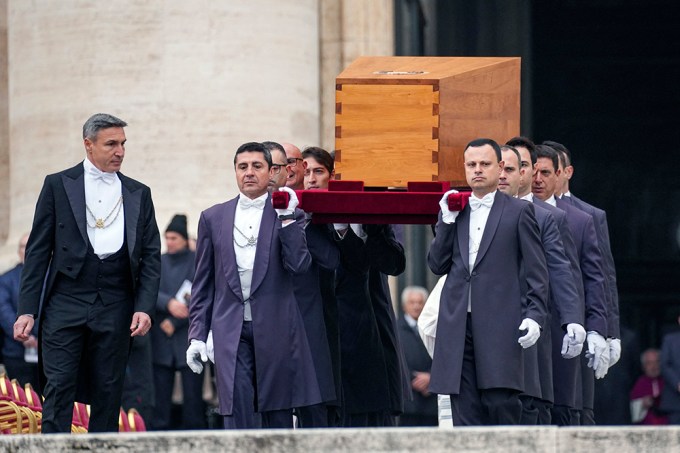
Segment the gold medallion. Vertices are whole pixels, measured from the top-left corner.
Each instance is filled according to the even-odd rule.
[[[104,227],[104,220],[100,218],[96,219],[95,227],[101,229],[105,228]]]

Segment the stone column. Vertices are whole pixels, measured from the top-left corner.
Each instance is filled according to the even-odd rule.
[[[10,188],[9,177],[9,123],[8,119],[9,115],[8,102],[8,81],[7,26],[7,0],[0,0],[0,244],[4,244],[8,236],[10,214],[9,209]]]
[[[346,66],[359,56],[387,56],[394,55],[394,0],[320,0],[321,63],[321,146],[328,150],[334,149],[335,105],[335,78]]]
[[[80,127],[93,112],[109,112],[127,121],[127,152],[122,172],[151,186],[158,221],[162,232],[175,212],[188,213],[190,233],[195,235],[200,211],[237,195],[232,160],[236,149],[243,142],[271,140],[293,142],[301,147],[319,144],[319,8],[317,0],[269,0],[188,2],[183,0],[119,0],[104,2],[85,0],[42,1],[0,0],[0,168],[9,170],[9,179],[0,174],[0,245],[0,268],[7,268],[12,261],[20,234],[30,228],[36,200],[45,175],[75,165],[85,157]],[[7,27],[7,53],[3,48],[4,23]],[[4,54],[9,56],[9,71],[5,72]],[[10,88],[8,100],[2,100],[8,83]],[[9,149],[4,132],[9,127]]]

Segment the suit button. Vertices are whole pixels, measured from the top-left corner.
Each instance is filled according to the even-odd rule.
[[[64,228],[64,224],[63,223],[59,223],[59,227],[62,228]]]
[[[469,275],[465,277],[466,282],[469,282],[470,280],[470,276]]]
[[[476,271],[473,271],[471,275],[474,276],[478,275],[477,274]]]
[[[62,250],[65,251],[69,250],[68,249],[67,246],[62,246]]]

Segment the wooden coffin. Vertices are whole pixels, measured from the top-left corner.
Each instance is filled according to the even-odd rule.
[[[448,182],[454,187],[466,187],[463,163],[463,151],[466,144],[475,138],[488,137],[501,143],[520,133],[520,57],[360,57],[347,67],[336,79],[336,178],[342,180],[361,180],[368,187],[405,187],[408,181],[437,181]]]

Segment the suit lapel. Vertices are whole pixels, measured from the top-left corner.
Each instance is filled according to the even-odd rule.
[[[470,208],[467,204],[463,211],[459,215],[456,222],[457,231],[456,232],[460,254],[465,267],[469,274],[469,235],[470,213]]]
[[[560,197],[560,199],[571,205],[575,205],[579,201],[577,198],[572,195],[570,196],[564,196]]]
[[[137,238],[136,236],[138,220],[140,215],[141,203],[141,195],[142,191],[134,187],[130,187],[129,179],[119,172],[118,174],[121,181],[124,213],[125,226],[129,255],[131,258],[133,255],[133,251],[135,247]]]
[[[251,286],[251,296],[257,289],[262,282],[266,273],[271,252],[271,244],[276,221],[276,214],[270,200],[272,195],[269,195],[265,204],[261,221],[254,264],[253,275]]]
[[[62,174],[62,181],[67,197],[79,230],[84,241],[87,243],[88,239],[86,225],[86,217],[84,179],[84,169],[82,163]]]
[[[506,200],[500,191],[497,192],[485,226],[483,235],[480,243],[480,247],[473,268],[481,261],[488,249],[497,229]]]
[[[236,261],[233,236],[233,231],[235,215],[235,210],[237,205],[238,197],[229,202],[225,205],[218,243],[222,244],[221,248],[222,258],[222,262],[226,264],[224,265],[225,273],[225,277],[231,290],[243,300],[243,296]]]

